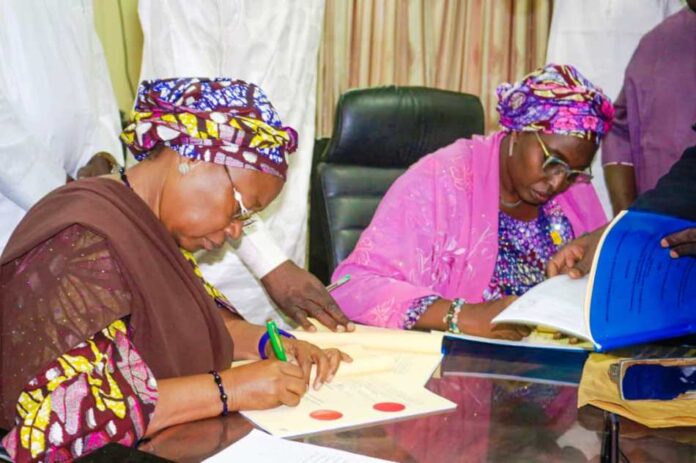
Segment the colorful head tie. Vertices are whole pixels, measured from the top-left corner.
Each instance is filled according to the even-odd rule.
[[[596,86],[579,73],[577,69],[570,65],[550,64],[525,76],[520,82],[513,84],[504,83],[496,89],[498,100],[497,110],[500,116],[500,123],[507,131],[537,131],[548,134],[568,135],[589,140],[597,144],[610,129],[614,113],[614,108],[609,98]]]
[[[189,158],[234,167],[246,168],[272,174],[285,179],[288,166],[287,155],[295,151],[297,144],[297,132],[289,127],[283,127],[278,114],[263,91],[256,85],[226,78],[175,78],[141,82],[132,115],[132,122],[123,131],[121,137],[137,160],[143,160],[159,145],[164,145]]]

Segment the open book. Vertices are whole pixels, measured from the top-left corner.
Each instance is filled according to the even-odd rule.
[[[550,326],[562,332],[591,342],[597,352],[684,335],[696,332],[696,257],[670,258],[668,250],[660,246],[661,239],[677,231],[696,226],[694,222],[642,211],[624,211],[612,221],[599,242],[590,274],[583,279],[573,280],[566,276],[554,277],[534,287],[494,318],[493,322],[521,323]]]
[[[429,391],[424,386],[441,362],[442,333],[428,333],[386,329],[358,325],[353,333],[334,333],[321,326],[313,333],[302,331],[293,332],[298,338],[311,342],[323,348],[339,348],[353,357],[353,363],[342,363],[333,381],[324,385],[319,391],[309,389],[297,407],[280,406],[274,409],[257,411],[242,411],[242,415],[267,432],[277,437],[293,437],[331,430],[335,430],[441,412],[456,408],[456,404]]]

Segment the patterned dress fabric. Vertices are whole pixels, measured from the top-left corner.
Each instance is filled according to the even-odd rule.
[[[482,298],[487,301],[494,300],[510,295],[522,295],[534,286],[545,280],[545,267],[551,257],[566,243],[574,239],[575,235],[571,225],[556,202],[552,199],[539,209],[539,216],[533,221],[524,221],[513,218],[501,211],[499,215],[499,249],[492,279]]]
[[[156,380],[129,340],[127,322],[123,320],[116,320],[111,325],[58,358],[41,373],[30,381],[20,396],[17,405],[17,425],[3,439],[2,444],[15,462],[42,461],[68,461],[86,454],[113,441],[128,446],[134,445],[144,434],[155,407],[157,397]]]
[[[406,329],[411,329],[416,323],[423,313],[434,303],[441,298],[437,295],[428,295],[415,300],[407,310],[405,314],[403,328]]]

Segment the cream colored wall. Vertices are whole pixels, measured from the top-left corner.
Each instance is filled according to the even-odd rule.
[[[95,27],[104,49],[119,109],[125,113],[127,118],[131,109],[138,84],[142,56],[143,36],[137,12],[138,0],[94,0],[94,11]]]

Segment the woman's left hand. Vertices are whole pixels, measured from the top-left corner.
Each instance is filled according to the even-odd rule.
[[[337,371],[341,361],[346,362],[353,362],[352,358],[347,354],[335,348],[327,349],[321,349],[315,345],[308,342],[290,338],[282,337],[282,341],[289,361],[297,363],[303,371],[306,383],[309,384],[312,365],[316,365],[316,374],[312,386],[317,391],[325,382],[331,382]]]

